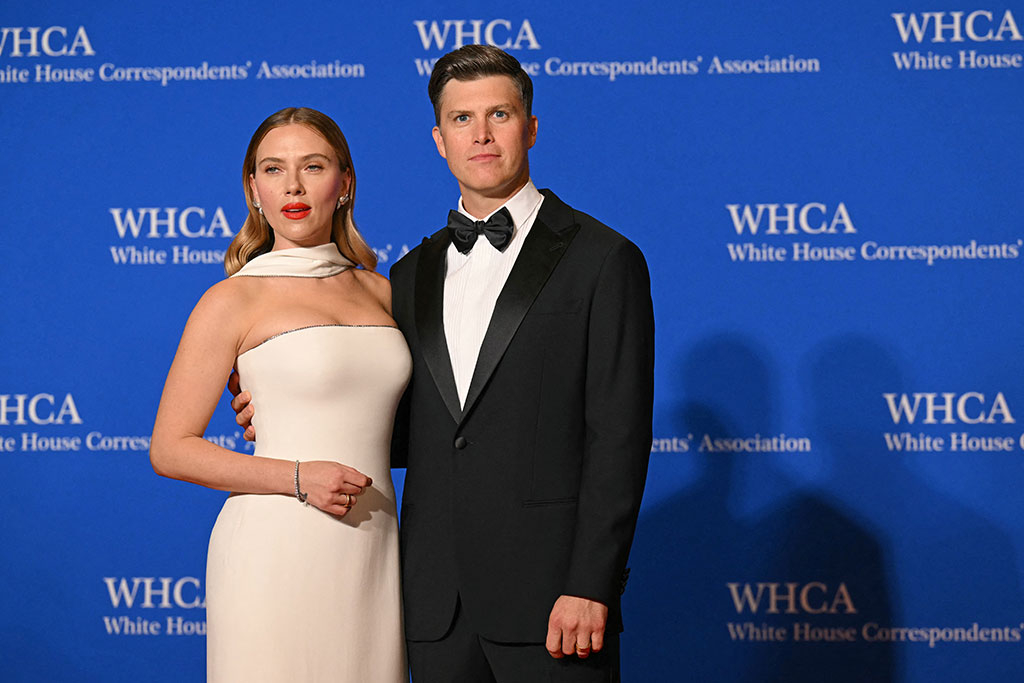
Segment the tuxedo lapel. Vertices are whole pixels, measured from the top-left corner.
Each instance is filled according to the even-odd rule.
[[[446,232],[442,231],[423,242],[417,264],[414,303],[416,326],[422,350],[422,354],[445,405],[455,421],[460,422],[462,414],[444,330],[443,314],[444,286],[446,271],[446,251],[450,241]]]
[[[480,350],[464,408],[461,412],[463,418],[468,415],[484,389],[525,316],[580,227],[574,221],[572,210],[548,190],[542,190],[545,200],[498,298]]]

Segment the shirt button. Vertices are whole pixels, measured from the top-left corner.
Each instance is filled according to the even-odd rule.
[[[455,439],[454,444],[454,448],[461,450],[465,448],[468,445],[468,441],[462,436],[460,436]]]

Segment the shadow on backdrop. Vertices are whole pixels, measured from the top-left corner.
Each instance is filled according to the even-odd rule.
[[[624,681],[754,681],[882,683],[895,680],[893,651],[888,645],[794,641],[794,624],[810,628],[858,627],[865,613],[885,622],[892,617],[881,548],[868,529],[827,494],[801,485],[781,459],[817,459],[819,453],[739,453],[701,452],[700,443],[706,433],[711,439],[779,434],[779,385],[766,350],[748,337],[727,333],[701,340],[682,361],[679,394],[687,398],[674,407],[671,425],[677,435],[693,434],[691,451],[653,457],[700,459],[702,474],[697,481],[642,517],[631,557],[632,579],[625,595]],[[777,583],[779,595],[787,593],[786,583],[798,583],[795,604],[779,599],[772,614],[766,586],[756,607],[741,602],[739,609],[727,584],[749,584],[756,597],[759,584]],[[732,634],[728,624],[747,630],[744,625],[785,627],[787,638],[778,642],[742,640]],[[834,608],[834,613],[808,613],[799,602],[799,590],[813,582],[825,585],[807,592],[811,609]],[[848,614],[844,600],[835,601],[840,584],[845,585],[857,614]],[[652,463],[652,473],[669,464]]]
[[[894,354],[873,339],[855,333],[829,338],[812,349],[802,362],[801,383],[810,399],[809,410],[816,452],[829,463],[827,480],[820,483],[834,502],[875,530],[884,550],[885,569],[894,609],[889,621],[868,602],[854,595],[862,623],[876,622],[883,627],[970,629],[975,622],[982,627],[1022,627],[1020,616],[1024,611],[1012,540],[994,523],[929,483],[922,470],[927,467],[941,477],[956,477],[963,458],[972,458],[980,468],[993,456],[958,452],[925,453],[889,452],[882,433],[927,430],[924,425],[894,425],[883,395],[943,390],[932,381],[922,387],[903,370]],[[1019,642],[997,643],[946,642],[930,647],[927,642],[897,642],[893,646],[901,682],[968,681],[1016,682],[1024,679],[1024,663]],[[859,556],[850,552],[846,569],[852,569]],[[877,575],[879,590],[884,590],[882,573]]]

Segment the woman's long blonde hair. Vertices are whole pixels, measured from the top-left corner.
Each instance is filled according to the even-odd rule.
[[[330,145],[337,155],[342,172],[348,169],[350,176],[347,202],[335,211],[332,218],[332,240],[346,258],[368,270],[374,270],[377,263],[376,255],[359,232],[353,219],[356,185],[356,178],[347,141],[337,124],[328,116],[314,109],[289,107],[274,113],[260,124],[250,140],[243,163],[243,188],[247,203],[249,215],[229,246],[225,256],[225,272],[230,276],[242,268],[248,261],[271,250],[274,243],[274,233],[265,218],[255,206],[250,181],[256,170],[256,155],[259,145],[270,130],[284,125],[295,124],[307,126],[321,135]]]

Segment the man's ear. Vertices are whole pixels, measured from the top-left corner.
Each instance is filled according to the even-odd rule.
[[[435,126],[432,130],[432,133],[439,155],[443,158],[447,159],[443,137],[439,127]]]

